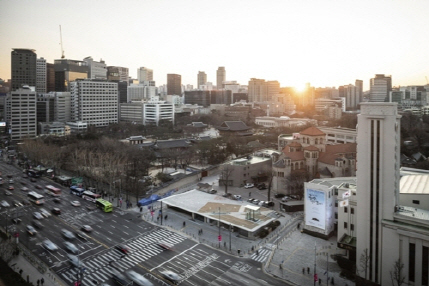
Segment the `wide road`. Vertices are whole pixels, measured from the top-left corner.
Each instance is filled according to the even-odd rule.
[[[94,208],[94,204],[70,194],[68,189],[45,179],[38,178],[36,183],[23,176],[23,172],[1,162],[2,175],[6,182],[0,189],[0,200],[6,200],[12,205],[13,200],[21,201],[26,198],[26,192],[20,190],[23,186],[43,194],[44,190],[36,190],[35,185],[45,186],[49,184],[62,188],[61,203],[54,202],[52,197],[45,195],[46,203],[42,206],[31,205],[5,208],[0,208],[1,226],[8,226],[9,231],[13,233],[20,232],[19,241],[37,256],[68,285],[72,285],[80,276],[84,285],[94,285],[103,282],[113,285],[112,272],[116,271],[123,273],[129,270],[133,270],[143,275],[155,285],[171,285],[171,282],[162,277],[160,271],[171,270],[180,275],[181,279],[178,284],[185,285],[288,285],[284,282],[267,275],[262,271],[261,264],[253,260],[235,257],[189,239],[177,233],[146,222],[135,213],[129,213],[116,209],[110,214]],[[86,234],[86,238],[77,238],[69,240],[79,248],[79,256],[84,266],[78,269],[70,264],[64,244],[67,239],[61,235],[61,230],[66,229],[74,233],[81,232],[82,225],[90,225],[94,230]],[[33,213],[43,208],[50,212],[55,207],[62,209],[60,215],[53,214],[40,220],[44,227],[33,236],[26,232],[26,225],[30,225],[34,222]],[[15,189],[9,197],[4,194],[9,185],[6,180],[8,174],[13,177]],[[48,238],[60,248],[54,252],[43,247],[42,242]],[[122,243],[130,248],[131,252],[125,255],[115,247]],[[159,246],[159,242],[166,242],[172,245],[172,249],[166,250]],[[16,215],[23,221],[17,225],[12,225],[12,219]],[[76,200],[82,205],[74,208],[70,202]]]

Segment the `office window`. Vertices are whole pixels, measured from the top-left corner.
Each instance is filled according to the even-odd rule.
[[[348,213],[348,207],[344,207],[344,213]]]
[[[344,227],[346,230],[348,226],[347,222],[344,222]]]
[[[354,231],[354,224],[351,224],[350,227],[351,230]]]
[[[351,214],[354,214],[354,208],[351,208]]]
[[[414,204],[418,204],[421,202],[418,200],[413,200],[412,203]]]
[[[339,213],[335,212],[335,219],[338,219],[338,214]]]
[[[409,271],[408,270],[409,281],[415,282],[415,245],[414,243],[410,243],[409,246],[409,267],[408,265]]]

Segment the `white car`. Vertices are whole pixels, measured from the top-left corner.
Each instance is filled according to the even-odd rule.
[[[67,239],[72,240],[76,238],[74,234],[72,232],[65,229],[61,229],[61,234]]]
[[[236,200],[241,200],[242,199],[241,195],[233,195],[233,198]]]
[[[10,207],[10,205],[7,201],[3,200],[0,202],[0,204],[1,206],[6,207]]]
[[[80,268],[85,266],[84,264],[79,257],[74,255],[68,254],[67,256],[69,260],[70,263],[74,266]]]
[[[244,187],[247,189],[249,188],[253,188],[254,186],[254,184],[252,183],[246,183]]]
[[[78,201],[72,201],[71,204],[76,207],[81,206],[81,203]]]
[[[42,242],[43,246],[44,247],[49,250],[51,251],[55,251],[58,250],[58,246],[49,240],[48,239]]]
[[[78,254],[79,252],[78,248],[72,243],[67,241],[65,241],[64,244],[65,247],[67,251],[68,251],[74,254]]]
[[[45,218],[46,216],[46,218],[51,216],[51,215],[46,209],[42,208],[40,208],[39,211]]]
[[[130,270],[126,272],[126,274],[130,280],[132,280],[136,285],[143,286],[153,286],[153,285],[150,281],[140,274],[132,270]]]
[[[182,279],[181,276],[174,272],[169,270],[160,271],[160,272],[162,275],[162,276],[174,283],[176,283],[180,281]]]

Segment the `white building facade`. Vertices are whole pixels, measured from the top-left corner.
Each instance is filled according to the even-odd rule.
[[[101,81],[97,80],[78,80],[71,83],[71,117],[72,121],[81,121],[93,126],[100,127],[107,126],[112,123],[118,123],[118,84],[114,82]]]
[[[143,83],[145,81],[153,81],[153,70],[145,67],[141,67],[137,69],[137,77],[139,84]]]
[[[47,66],[46,59],[42,58],[38,58],[36,61],[36,92],[39,93],[46,93],[47,89]]]
[[[153,124],[158,126],[161,120],[166,121],[170,121],[174,125],[174,117],[175,107],[173,103],[169,103],[165,101],[160,101],[158,97],[154,97],[148,102],[144,104],[144,108],[143,113],[144,120],[143,124],[145,125],[149,124]]]
[[[100,60],[100,62],[94,61],[92,57],[87,57],[82,60],[85,62],[88,67],[88,78],[93,79],[107,80],[107,67],[104,61]]]
[[[37,118],[36,113],[37,95],[35,89],[25,88],[20,88],[10,93],[6,98],[6,120],[9,125],[9,132],[11,140],[15,141],[19,141],[26,138],[35,138],[37,134]]]

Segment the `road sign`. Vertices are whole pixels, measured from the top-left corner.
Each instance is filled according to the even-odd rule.
[[[314,275],[314,281],[318,282],[316,281],[318,281],[318,276],[316,272]]]
[[[218,235],[218,240],[219,242],[222,241],[222,236],[220,235]]]

